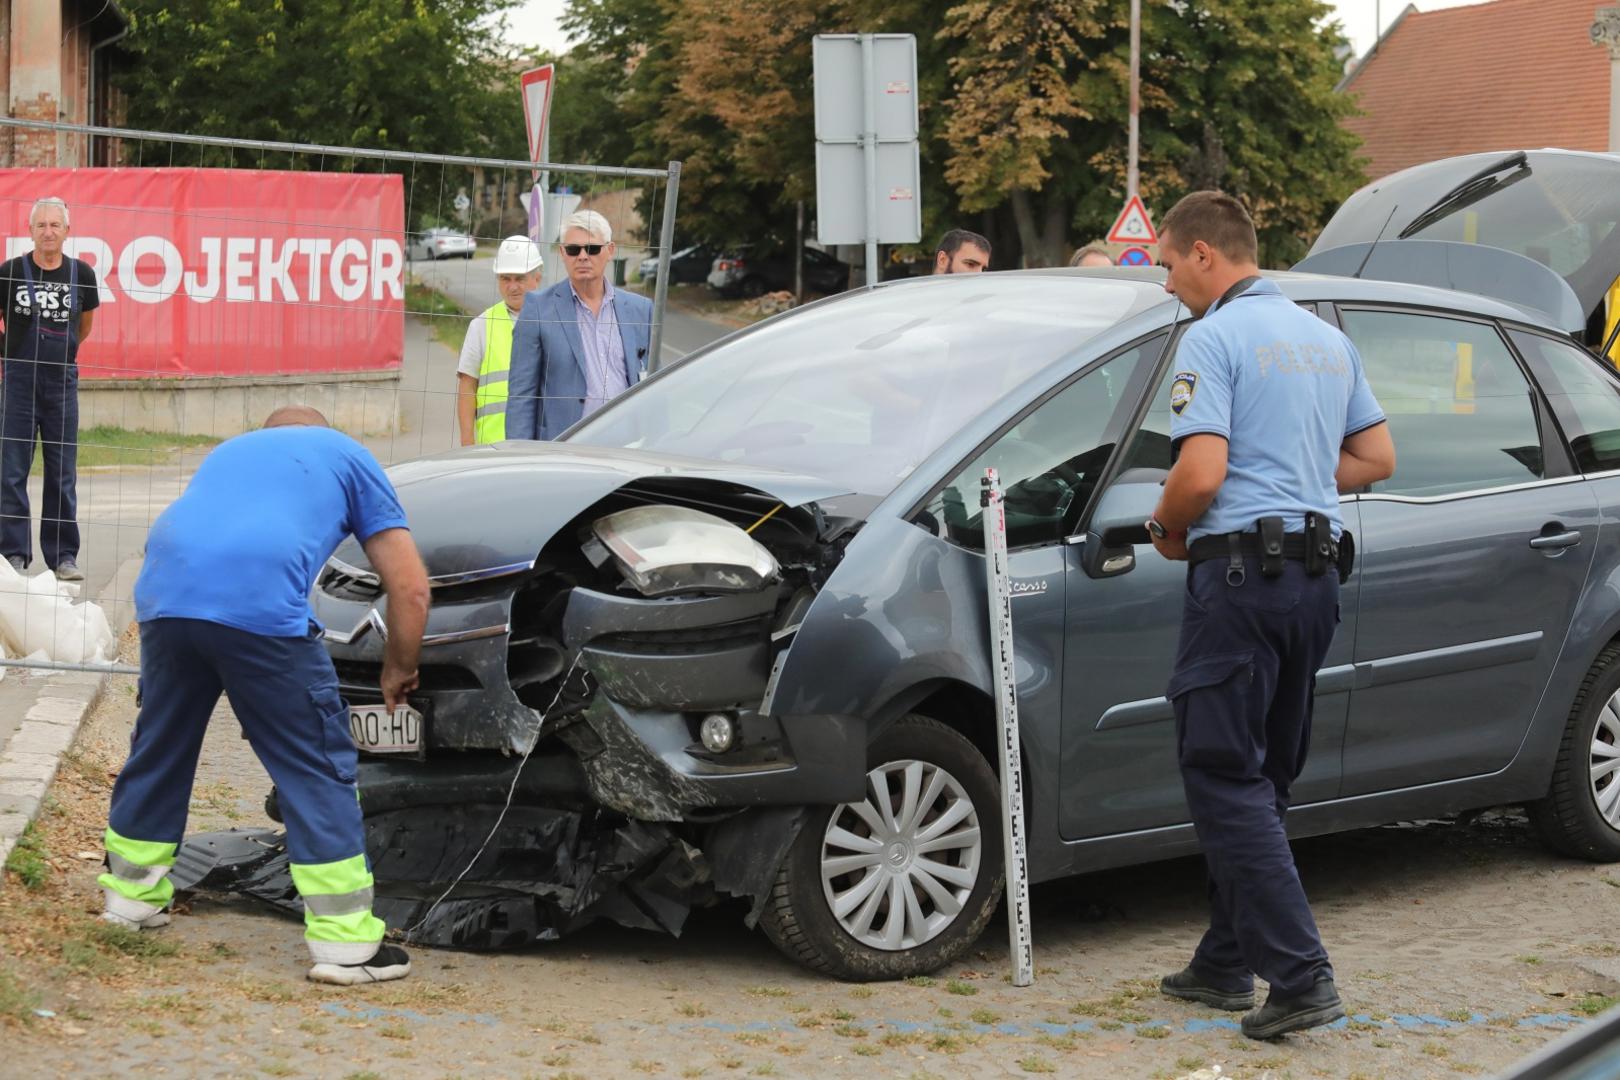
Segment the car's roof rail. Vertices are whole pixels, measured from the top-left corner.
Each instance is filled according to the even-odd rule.
[[[1358,242],[1312,254],[1291,268],[1295,271],[1430,286],[1495,298],[1544,316],[1558,328],[1570,333],[1583,332],[1587,321],[1579,298],[1563,277],[1545,265],[1523,255],[1482,244],[1416,239],[1392,239],[1375,242]]]

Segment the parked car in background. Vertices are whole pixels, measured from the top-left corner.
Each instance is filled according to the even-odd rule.
[[[471,260],[476,252],[476,241],[465,233],[449,228],[435,227],[416,234],[408,246],[407,255],[409,259],[435,260],[456,257]]]
[[[670,284],[692,284],[704,282],[711,270],[714,259],[719,255],[718,250],[710,245],[693,245],[677,250],[669,259],[671,270]],[[640,271],[643,281],[653,284],[662,272],[663,259],[662,255],[652,255],[642,261]]]
[[[791,249],[766,250],[754,245],[746,245],[715,257],[707,279],[708,285],[723,297],[756,297],[768,292],[794,289],[795,270]],[[851,267],[826,252],[806,246],[804,250],[803,274],[805,291],[826,295],[843,292],[849,286]]]

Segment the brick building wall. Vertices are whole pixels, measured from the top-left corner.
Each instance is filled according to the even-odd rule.
[[[85,124],[106,116],[92,99],[92,64],[106,60],[95,55],[95,46],[116,34],[126,22],[116,3],[97,0],[0,0],[0,86],[9,116],[21,119]],[[47,166],[68,167],[91,164],[89,138],[49,132],[11,129],[0,132],[0,166]],[[105,94],[105,78],[95,92]],[[91,116],[93,107],[102,117]],[[105,156],[97,146],[96,157]]]

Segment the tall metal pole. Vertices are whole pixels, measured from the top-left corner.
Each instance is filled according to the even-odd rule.
[[[875,64],[875,44],[873,34],[861,34],[861,47],[863,64],[864,134],[863,138],[866,199],[865,227],[866,233],[865,252],[867,287],[875,287],[879,281],[877,226],[878,201],[877,188],[877,142],[875,96],[876,69]]]
[[[660,267],[655,286],[653,321],[650,333],[650,353],[648,367],[651,372],[662,368],[662,341],[670,273],[670,259],[673,247],[675,217],[681,167],[680,161],[671,161],[669,165],[660,236]]]
[[[1131,0],[1128,153],[1127,196],[1132,197],[1138,196],[1139,180],[1138,158],[1139,154],[1140,67],[1140,38],[1141,0]]]

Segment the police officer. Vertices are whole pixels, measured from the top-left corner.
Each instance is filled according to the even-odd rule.
[[[1267,1003],[1243,1016],[1243,1034],[1261,1040],[1330,1022],[1343,1014],[1330,965],[1301,885],[1283,825],[1291,784],[1301,771],[1308,747],[1315,673],[1325,657],[1337,624],[1341,527],[1337,495],[1388,477],[1394,470],[1394,446],[1355,349],[1344,335],[1284,297],[1276,285],[1259,277],[1255,228],[1240,202],[1217,191],[1187,195],[1164,219],[1160,233],[1161,260],[1167,270],[1166,288],[1200,318],[1178,345],[1170,392],[1175,462],[1148,528],[1161,556],[1191,563],[1178,653],[1167,691],[1175,710],[1179,761],[1188,805],[1208,867],[1211,923],[1187,968],[1161,980],[1164,994],[1231,1011],[1253,1008],[1253,975],[1269,983]]]

